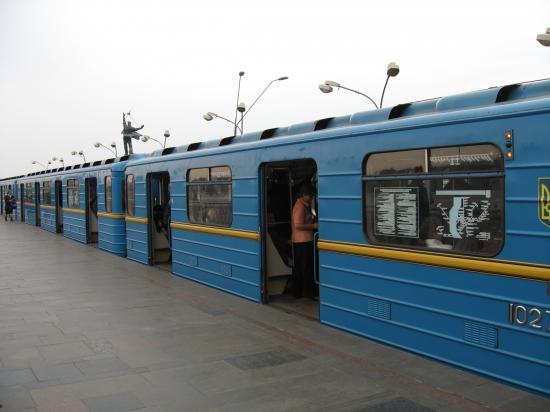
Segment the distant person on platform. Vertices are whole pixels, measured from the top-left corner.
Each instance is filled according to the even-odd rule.
[[[304,185],[300,190],[292,211],[292,239],[294,256],[294,260],[292,282],[292,292],[295,298],[300,298],[304,295],[311,299],[315,299],[316,295],[313,266],[314,262],[313,251],[313,232],[318,229],[318,224],[311,211],[311,203],[314,195],[314,191],[312,187],[308,185]]]
[[[123,139],[124,145],[125,155],[133,154],[132,141],[130,140],[134,139],[139,140],[142,135],[136,132],[140,130],[145,126],[143,124],[138,128],[133,127],[130,121],[126,122],[126,115],[127,114],[123,113],[123,129],[121,133],[123,134]]]
[[[7,221],[9,216],[10,221],[14,222],[13,221],[13,204],[15,199],[12,194],[11,191],[8,191],[4,198],[5,212],[5,221]]]

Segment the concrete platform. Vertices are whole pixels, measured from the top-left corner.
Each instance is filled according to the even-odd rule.
[[[68,411],[72,412],[163,411],[469,411],[493,410],[514,411],[550,411],[550,400],[494,381],[324,326],[311,319],[270,306],[259,305],[171,275],[165,271],[139,264],[24,224],[5,222],[1,219],[0,227],[0,395],[1,411]]]

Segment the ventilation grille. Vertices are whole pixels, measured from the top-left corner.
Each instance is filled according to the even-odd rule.
[[[471,343],[478,345],[495,348],[498,347],[498,332],[497,328],[487,325],[479,323],[467,321],[464,324],[464,340]]]
[[[369,298],[367,304],[367,314],[370,316],[382,319],[387,320],[391,319],[391,305],[389,302],[373,298]]]

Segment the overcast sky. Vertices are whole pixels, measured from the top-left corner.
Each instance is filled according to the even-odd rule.
[[[550,5],[548,0],[447,2],[441,1],[325,1],[305,2],[281,0],[276,2],[228,1],[189,2],[165,0],[0,0],[0,178],[38,170],[31,163],[32,159],[45,163],[54,156],[63,156],[67,164],[77,163],[70,150],[83,149],[89,161],[108,157],[108,151],[92,147],[96,140],[108,144],[115,139],[121,151],[121,113],[130,109],[138,122],[146,124],[143,132],[159,139],[167,127],[171,132],[170,145],[174,146],[231,135],[233,126],[218,119],[207,123],[201,116],[209,110],[232,118],[234,111],[239,70],[245,71],[240,100],[250,105],[270,80],[287,75],[289,80],[273,84],[247,117],[246,132],[372,109],[369,100],[342,90],[326,95],[319,92],[318,84],[329,79],[362,91],[379,101],[387,64],[393,60],[401,66],[400,75],[390,80],[384,106],[518,82],[550,77],[550,49],[540,46],[534,39],[550,25]],[[134,142],[135,152],[149,152],[159,147],[155,142]]]

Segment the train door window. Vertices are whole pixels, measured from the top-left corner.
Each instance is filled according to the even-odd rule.
[[[42,193],[43,204],[46,205],[51,205],[51,181],[44,181],[42,186],[42,190],[43,194]]]
[[[32,203],[33,199],[33,184],[31,183],[25,183],[25,201],[29,203]]]
[[[171,216],[170,177],[167,172],[162,172],[158,173],[152,173],[147,175],[147,197],[149,221],[149,231],[148,229],[149,239],[150,263],[156,265],[160,265],[161,268],[171,271],[172,254],[171,253],[171,228],[170,230]]]
[[[80,209],[79,196],[79,179],[67,179],[67,200],[68,208]]]
[[[191,223],[206,225],[227,227],[231,226],[232,220],[232,180],[231,169],[225,165],[217,167],[192,169],[188,170],[187,184],[188,218]]]
[[[135,216],[135,179],[134,175],[126,175],[126,212],[128,216]]]
[[[309,299],[318,295],[314,275],[313,243],[303,239],[292,241],[292,226],[293,216],[301,192],[307,189],[315,193],[317,188],[317,165],[313,159],[297,160],[268,163],[262,166],[262,245],[264,260],[264,266],[262,279],[263,301],[314,318],[318,318],[319,305],[317,300]],[[312,196],[309,205],[305,204],[301,211],[306,211],[313,221],[318,215],[315,196]]]
[[[472,145],[419,149],[369,154],[364,163],[364,230],[369,241],[376,244],[444,251],[455,253],[486,256],[495,256],[501,250],[504,240],[504,189],[503,158],[499,148],[490,144]]]
[[[107,176],[104,180],[105,200],[105,212],[110,213],[112,212],[112,178],[111,176]]]

